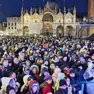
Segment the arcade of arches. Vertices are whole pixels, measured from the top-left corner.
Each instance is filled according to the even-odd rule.
[[[49,13],[45,13],[47,14],[44,14],[42,21],[43,21],[43,27],[44,27],[42,31],[42,34],[48,35],[52,35],[53,33],[53,24],[52,26],[53,20],[53,15]],[[60,26],[57,26],[56,31],[57,36],[64,36],[64,27],[62,25],[58,25]],[[73,28],[73,27],[69,25],[69,26],[66,27],[66,36],[72,36]]]

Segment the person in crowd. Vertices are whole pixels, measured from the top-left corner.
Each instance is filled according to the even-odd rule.
[[[71,83],[71,81],[69,77],[66,77],[65,79],[67,84],[68,94],[75,94],[74,89],[74,88]]]
[[[67,85],[66,81],[64,80],[60,80],[59,85],[59,89],[54,93],[57,94],[68,94]]]
[[[39,77],[39,67],[36,65],[32,65],[30,68],[31,72],[32,70],[32,75],[35,76],[36,79],[40,78]]]
[[[52,37],[43,36],[33,37],[35,36],[30,37],[26,36],[22,37],[14,36],[15,37],[9,36],[5,36],[7,37],[2,37],[0,40],[0,84],[1,92],[11,94],[9,93],[26,94],[39,94],[43,92],[44,93],[49,90],[48,94],[72,94],[70,93],[77,94],[85,94],[85,92],[89,94],[93,94],[93,81],[94,76],[93,72],[94,60],[94,43],[90,41],[77,39],[78,40],[67,37],[56,37],[50,36]],[[12,84],[15,83],[15,85],[10,85],[11,79],[14,80]],[[43,86],[47,86],[49,88],[47,88]],[[43,85],[42,86],[42,87],[39,86]]]
[[[10,86],[7,86],[6,93],[7,94],[17,94],[14,88]]]
[[[88,61],[88,66],[85,72],[84,71],[84,75],[83,75],[85,80],[89,82],[87,83],[86,84],[86,92],[89,94],[93,93],[92,94],[94,93],[93,90],[94,92],[93,86],[94,88],[94,84],[92,83],[94,80],[94,63],[93,65],[92,61]],[[90,82],[91,82],[91,83],[90,84]]]
[[[8,75],[10,75],[10,78],[14,79],[16,85],[15,89],[16,87],[16,90],[17,92],[20,87],[20,84],[17,80],[16,73],[14,72],[12,72]]]
[[[1,80],[2,84],[0,94],[4,94],[8,91],[7,90],[8,87],[12,87],[13,88],[15,92],[17,92],[16,89],[16,84],[14,80],[15,79],[13,79],[9,77],[5,77],[1,78]]]
[[[26,94],[28,92],[29,88],[29,83],[34,80],[32,78],[30,75],[25,75],[23,78],[24,85],[21,87],[21,92],[20,90],[21,94]]]
[[[39,83],[35,80],[31,81],[30,80],[29,87],[29,92],[25,93],[28,94],[40,94],[40,87]]]
[[[70,70],[70,74],[69,75],[72,85],[74,88],[74,90],[75,94],[79,94],[79,92],[81,89],[81,84],[76,78],[76,74],[74,70],[72,70],[74,69]]]
[[[47,94],[52,92],[52,76],[50,75],[48,75],[44,77],[44,81],[45,80],[41,85],[42,90],[42,94]]]

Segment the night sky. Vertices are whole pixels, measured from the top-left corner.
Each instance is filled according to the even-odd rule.
[[[21,5],[21,0],[0,0],[0,16],[1,14],[6,17],[9,16],[16,15],[20,15]],[[66,2],[66,7],[69,8],[73,6],[74,4],[76,6],[78,14],[79,13],[87,13],[88,9],[88,0],[65,0]],[[24,8],[29,10],[31,6],[34,7],[36,6],[37,7],[41,6],[42,8],[43,2],[42,4],[43,0],[24,0]],[[61,8],[63,8],[63,0],[56,0],[56,1]],[[52,1],[50,0],[44,0],[46,4],[47,1]]]

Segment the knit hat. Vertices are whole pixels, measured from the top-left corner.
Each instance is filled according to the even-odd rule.
[[[49,72],[47,68],[45,67],[43,68],[42,69],[42,73]]]
[[[50,75],[46,75],[48,76],[44,77],[44,80],[52,80],[52,76]]]
[[[59,85],[60,86],[62,86],[67,85],[65,80],[60,80]]]
[[[35,80],[31,81],[30,80],[29,87],[30,89],[34,87],[35,86],[39,87],[37,88],[40,89],[39,83]]]

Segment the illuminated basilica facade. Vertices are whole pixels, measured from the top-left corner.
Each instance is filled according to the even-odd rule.
[[[45,5],[44,9],[39,8],[38,12],[35,8],[34,12],[32,8],[31,7],[30,12],[26,11],[24,12],[24,16],[23,14],[23,10],[22,8],[21,15],[20,17],[8,17],[7,20],[7,30],[10,34],[17,35],[24,35],[22,34],[26,35],[39,34],[50,34],[55,35],[59,36],[57,35],[68,36],[75,36],[77,33],[77,27],[81,25],[76,21],[76,10],[75,6],[72,12],[69,11],[71,10],[66,10],[66,8],[64,8],[64,13],[61,12],[61,9],[60,9],[56,7],[53,10],[51,7],[49,3],[48,1]]]

